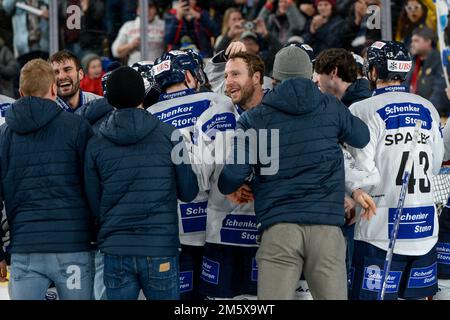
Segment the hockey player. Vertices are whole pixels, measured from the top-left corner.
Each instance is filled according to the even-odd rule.
[[[432,177],[439,172],[443,155],[443,144],[439,116],[435,108],[428,100],[407,92],[407,88],[400,85],[411,67],[411,59],[407,50],[402,43],[391,41],[377,41],[368,49],[365,70],[368,78],[375,90],[372,97],[354,104],[350,108],[351,112],[366,122],[370,131],[370,143],[361,150],[349,148],[350,153],[354,156],[357,166],[367,173],[366,183],[370,186],[364,188],[375,200],[378,208],[377,213],[370,221],[358,219],[355,228],[355,245],[352,266],[354,273],[350,294],[350,299],[376,299],[381,286],[382,271],[392,229],[406,163],[413,137],[413,132],[416,121],[421,119],[422,125],[417,146],[413,151],[414,157],[413,169],[408,186],[391,268],[388,278],[385,299],[416,299],[434,295],[437,289],[436,245],[438,232],[438,219],[433,199]]]
[[[5,121],[5,113],[6,109],[8,109],[15,100],[9,97],[4,95],[0,95],[0,124],[3,124]]]
[[[226,156],[226,152],[222,147],[228,145],[232,136],[225,134],[234,132],[237,121],[243,112],[257,106],[261,101],[265,92],[262,88],[264,73],[264,63],[258,56],[246,53],[239,47],[236,53],[229,57],[225,69],[225,90],[232,100],[227,103],[215,105],[204,112],[196,124],[196,132],[197,142],[193,149],[195,154],[203,158],[201,162],[201,185],[205,190],[209,190],[206,237],[200,286],[200,291],[211,299],[223,298],[230,299],[251,298],[256,296],[257,267],[255,257],[257,249],[256,237],[257,233],[256,222],[251,191],[247,185],[242,186],[238,191],[229,198],[219,191],[217,183],[224,162],[217,155]],[[215,159],[206,159],[213,154]]]
[[[193,129],[198,117],[212,105],[227,103],[227,99],[212,92],[206,92],[198,93],[197,91],[204,81],[201,68],[189,53],[183,51],[173,50],[156,59],[153,69],[153,75],[162,92],[159,98],[159,102],[147,108],[148,111],[158,117],[161,121],[171,124],[182,132],[188,143],[192,143]],[[198,288],[205,238],[207,204],[208,194],[204,191],[199,193],[196,199],[189,203],[179,202],[178,210],[179,216],[180,239],[182,250],[180,257],[180,290],[182,299],[197,299],[204,298],[198,293]]]

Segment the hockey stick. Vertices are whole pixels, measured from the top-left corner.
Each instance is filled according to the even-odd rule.
[[[408,156],[406,163],[405,170],[403,174],[402,184],[397,207],[394,217],[394,225],[390,235],[388,248],[384,264],[383,273],[381,281],[381,290],[379,291],[378,300],[384,300],[385,293],[393,256],[395,244],[398,234],[400,224],[400,220],[403,210],[406,194],[407,189],[412,169],[413,163],[413,157],[414,151],[417,145],[419,134],[421,128],[422,120],[417,120],[414,130],[412,144]]]

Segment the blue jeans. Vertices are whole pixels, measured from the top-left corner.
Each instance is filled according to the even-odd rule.
[[[106,300],[106,289],[104,283],[104,260],[103,255],[98,249],[95,253],[95,268],[94,289],[94,296],[95,300]]]
[[[135,256],[120,256],[104,254],[104,282],[106,289],[107,300],[137,300],[141,289],[148,300],[177,300],[180,298],[179,277],[179,257],[157,257]]]
[[[61,300],[93,300],[94,263],[94,252],[75,252],[73,253],[12,253],[11,258],[10,296],[12,300],[43,300],[51,282],[54,282],[58,295]]]

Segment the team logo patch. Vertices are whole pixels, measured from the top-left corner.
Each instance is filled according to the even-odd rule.
[[[408,283],[408,288],[421,288],[431,286],[437,283],[437,264],[435,263],[432,265],[427,267],[419,268],[412,268],[411,271]]]
[[[388,58],[387,63],[388,71],[395,72],[408,72],[410,71],[412,66],[412,62],[410,61],[405,61],[389,60]]]

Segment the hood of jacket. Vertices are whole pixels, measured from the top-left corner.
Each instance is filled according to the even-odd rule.
[[[307,78],[292,78],[285,80],[274,88],[271,92],[267,93],[263,100],[263,104],[283,112],[286,113],[298,115],[308,113],[316,109],[326,98],[312,81]]]
[[[128,108],[122,109],[114,110],[101,125],[99,131],[105,138],[116,144],[123,145],[128,145],[135,144],[144,138],[154,130],[159,124],[159,120],[154,116],[145,110],[138,108]]]
[[[37,97],[23,97],[12,104],[10,108],[6,112],[5,120],[9,128],[15,132],[22,134],[33,132],[38,130],[46,125],[56,117],[59,113],[63,111],[54,101]]]

